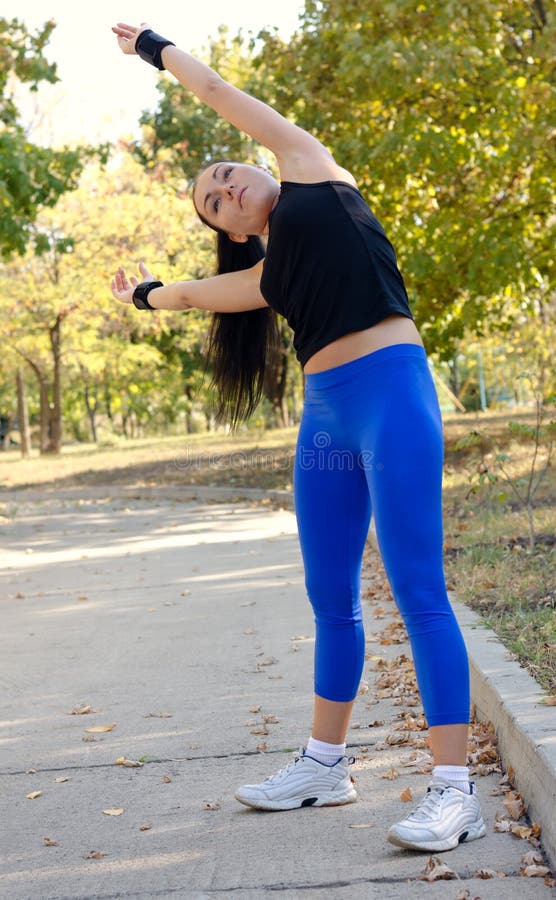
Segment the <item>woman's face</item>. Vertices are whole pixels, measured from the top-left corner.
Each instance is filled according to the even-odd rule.
[[[193,194],[193,202],[198,212],[213,226],[226,232],[234,239],[243,240],[249,235],[260,235],[267,232],[268,218],[279,197],[280,189],[279,183],[267,170],[248,164],[224,161],[210,166],[201,173],[196,182]]]

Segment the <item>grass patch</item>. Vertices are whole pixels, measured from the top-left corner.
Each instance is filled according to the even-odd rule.
[[[530,412],[445,416],[446,458],[444,488],[446,575],[458,598],[476,610],[547,691],[556,694],[556,560],[554,506],[556,486],[554,467],[549,469],[535,499],[534,515],[538,539],[535,547],[530,549],[527,516],[509,493],[505,503],[497,500],[501,484],[486,484],[475,494],[469,492],[478,465],[493,464],[495,452],[502,450],[510,455],[515,476],[526,473],[532,450],[529,446],[516,443],[508,428],[509,419],[530,423],[535,420]],[[232,436],[221,433],[130,440],[113,446],[77,445],[65,447],[61,457],[36,456],[23,461],[15,451],[0,453],[0,486],[5,490],[38,487],[48,490],[66,487],[104,485],[108,486],[207,485],[291,490],[296,428],[260,432],[245,432]],[[485,437],[480,447],[456,449],[457,442],[473,429],[481,430]]]

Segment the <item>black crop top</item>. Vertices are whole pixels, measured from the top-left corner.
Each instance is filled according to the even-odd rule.
[[[382,228],[357,189],[344,182],[297,183],[285,181],[281,185],[279,201],[269,217],[269,235],[260,286],[263,296],[271,307],[286,318],[294,333],[294,348],[302,367],[315,352],[344,335],[371,327],[392,314],[401,314],[413,319],[402,276],[397,266],[395,253]]]

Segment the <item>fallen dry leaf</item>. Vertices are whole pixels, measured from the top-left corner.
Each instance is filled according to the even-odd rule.
[[[52,839],[48,837],[43,837],[43,842],[45,846],[59,846],[58,842],[53,840]]]
[[[525,866],[537,864],[543,864],[544,860],[543,856],[541,852],[537,850],[531,850],[526,853],[521,857],[521,861],[525,864]]]
[[[410,742],[409,741],[409,735],[407,732],[395,731],[386,736],[386,744],[391,745],[398,745]]]
[[[386,772],[378,776],[378,777],[390,780],[392,781],[398,778],[400,774],[396,768],[392,767]]]
[[[168,718],[173,717],[173,714],[171,714],[167,712],[150,712],[146,714],[142,717],[149,717]]]
[[[267,735],[270,733],[268,728],[264,725],[260,727],[255,729],[251,729],[251,733],[255,735]]]
[[[152,824],[150,823],[145,823],[141,825],[139,829],[141,831],[146,831],[151,829],[152,828]]]
[[[438,880],[449,880],[458,879],[459,877],[456,872],[451,869],[437,857],[430,856],[422,875],[418,876],[418,880],[422,880],[430,882]]]
[[[203,804],[203,809],[206,810],[219,810],[221,807],[220,803],[216,802],[209,802],[205,801]]]
[[[71,777],[64,776],[60,776],[52,780],[56,783],[64,783],[69,781],[72,780]]]
[[[124,808],[119,807],[121,808],[106,809],[102,811],[105,815],[112,816],[112,817],[117,816],[119,816],[125,811]]]
[[[95,709],[89,705],[83,705],[75,708],[68,715],[85,715],[95,713],[99,711]]]
[[[77,600],[82,602],[84,601],[88,601],[89,597],[86,595],[81,594],[83,595],[78,595]]]
[[[534,865],[529,865],[524,868],[519,870],[519,875],[527,877],[544,877],[551,874],[550,869],[545,866],[538,865],[532,864]]]
[[[120,765],[126,767],[143,767],[143,762],[128,759],[124,756],[118,758],[115,763],[115,765]]]
[[[98,851],[91,851],[87,854],[84,854],[83,857],[85,859],[101,859],[103,858],[107,855]]]
[[[503,800],[503,805],[511,819],[515,821],[521,818],[525,813],[525,805],[520,794],[517,792],[511,790]]]
[[[248,711],[254,714],[259,713],[261,710],[261,706],[252,706],[254,707],[250,707]]]
[[[384,720],[374,720],[368,724],[367,728],[368,727],[372,728],[373,727],[379,727],[385,724]]]
[[[544,697],[541,701],[544,705],[551,706],[556,706],[556,695],[551,695],[553,696],[548,696]]]
[[[509,829],[511,833],[523,839],[527,839],[533,837],[533,829],[530,827],[517,824],[519,823],[512,822]]]
[[[110,725],[104,725],[92,726],[85,729],[86,733],[103,733],[112,731],[116,727],[116,724],[112,724]]]
[[[377,826],[373,823],[364,823],[360,824],[350,824],[348,827],[356,829],[363,829],[375,827]]]
[[[414,800],[413,795],[410,787],[408,787],[403,791],[401,792],[400,796],[400,800],[403,802],[410,802]]]
[[[85,742],[94,742],[100,740],[104,740],[102,739],[95,738],[94,735],[86,735],[82,737],[82,741]]]
[[[265,724],[275,724],[279,723],[280,720],[274,715],[263,715],[263,720]]]
[[[497,877],[506,877],[504,872],[498,872],[494,870],[489,868],[484,867],[475,871],[473,877],[477,877],[481,879],[489,879]]]
[[[257,751],[262,752],[266,751],[268,748],[268,746],[266,742],[261,742],[263,743],[258,744],[256,748]]]
[[[42,796],[43,791],[42,790],[38,790],[30,793],[26,795],[26,798],[32,800],[36,799]]]

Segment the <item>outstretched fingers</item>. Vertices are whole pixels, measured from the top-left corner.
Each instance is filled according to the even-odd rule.
[[[125,38],[130,39],[140,31],[141,31],[148,27],[147,23],[143,23],[139,26],[132,26],[128,24],[119,22],[117,25],[112,27],[112,31],[116,34],[120,36]]]

